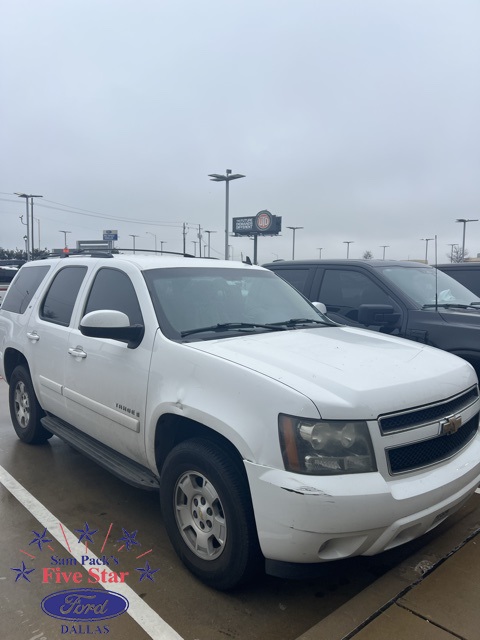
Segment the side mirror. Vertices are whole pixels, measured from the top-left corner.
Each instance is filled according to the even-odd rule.
[[[121,312],[113,310],[100,310],[88,313],[82,319],[80,325],[80,331],[83,335],[91,337],[112,339],[127,342],[127,348],[135,348],[140,344],[144,334],[144,325],[131,325],[128,316]]]
[[[317,308],[321,313],[326,315],[327,314],[327,310],[326,305],[320,302],[312,302],[313,306]]]
[[[396,323],[400,317],[400,313],[394,313],[394,309],[392,305],[376,304],[361,304],[358,309],[358,322],[365,326],[383,326],[392,325]]]

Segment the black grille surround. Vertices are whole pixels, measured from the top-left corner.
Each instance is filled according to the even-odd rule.
[[[430,466],[447,459],[453,456],[470,442],[474,438],[477,433],[479,424],[479,415],[478,413],[465,423],[455,434],[443,435],[412,443],[386,449],[388,467],[391,475],[403,473]]]
[[[416,428],[423,425],[444,419],[462,411],[471,405],[478,399],[479,395],[478,387],[476,386],[461,394],[445,401],[426,406],[414,408],[400,413],[390,414],[385,415],[378,418],[381,434],[386,435]]]

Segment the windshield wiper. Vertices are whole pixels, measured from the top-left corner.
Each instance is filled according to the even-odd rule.
[[[478,302],[473,302],[469,304],[455,303],[450,302],[448,303],[442,303],[434,304],[436,303],[428,304],[424,304],[421,309],[431,308],[435,308],[439,307],[448,309],[449,308],[454,308],[467,309],[471,308],[478,309],[480,306],[480,301]]]
[[[179,334],[184,337],[198,333],[207,332],[216,332],[242,330],[250,330],[258,328],[262,328],[277,331],[286,330],[285,323],[266,324],[258,323],[231,322],[229,323],[221,323],[205,327],[183,331]]]
[[[333,324],[331,325],[327,322],[321,320],[304,318],[294,318],[281,322],[271,323],[276,326],[282,325],[288,328],[314,324],[314,325],[331,326],[338,326]]]

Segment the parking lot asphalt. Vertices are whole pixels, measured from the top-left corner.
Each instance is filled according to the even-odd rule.
[[[112,638],[160,638],[164,640],[258,640],[334,640],[353,637],[402,639],[413,624],[428,623],[407,638],[444,638],[440,635],[424,635],[435,630],[458,637],[477,638],[460,625],[478,590],[472,583],[478,568],[476,535],[480,527],[480,495],[476,495],[459,512],[421,540],[375,558],[360,558],[323,565],[320,577],[303,581],[287,581],[265,576],[246,588],[230,593],[215,592],[194,579],[175,556],[163,528],[157,494],[131,488],[54,437],[44,446],[28,446],[18,440],[11,426],[8,409],[8,386],[0,379],[0,531],[2,546],[0,569],[0,597],[1,637],[13,640],[46,640],[76,636],[107,635]],[[121,593],[130,604],[127,614],[87,627],[46,615],[50,594],[87,587],[98,587]]]

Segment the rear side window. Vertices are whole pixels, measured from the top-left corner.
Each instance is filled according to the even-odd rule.
[[[128,275],[117,269],[103,268],[98,271],[90,292],[84,313],[101,310],[113,310],[125,313],[128,317],[131,325],[138,324],[143,324],[142,315],[134,287]]]
[[[299,291],[305,293],[306,284],[310,271],[308,268],[301,268],[285,269],[281,269],[275,270],[272,269],[277,275],[289,283]]]
[[[79,266],[72,266],[61,269],[57,274],[51,284],[44,300],[41,306],[40,313],[41,319],[65,326],[69,325],[79,290],[87,271],[87,267]]]
[[[4,310],[19,314],[23,314],[27,308],[30,302],[50,268],[48,265],[30,267],[20,270],[14,282],[10,285],[7,293],[2,305],[2,310]]]

